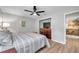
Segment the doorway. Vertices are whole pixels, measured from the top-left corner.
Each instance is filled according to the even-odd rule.
[[[70,37],[79,38],[79,11],[75,12],[73,12],[65,15],[66,17],[66,33],[67,37]]]
[[[66,14],[65,15],[66,25],[65,23],[66,27],[65,26],[66,33],[66,43],[68,50],[73,50],[71,51],[79,52],[79,45],[78,47],[79,43],[79,11],[72,11],[74,12],[70,12]]]
[[[48,39],[51,39],[51,18],[46,18],[48,19],[43,19],[39,21],[39,30],[40,34],[41,34],[45,35]]]

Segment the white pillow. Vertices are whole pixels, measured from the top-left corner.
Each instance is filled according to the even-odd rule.
[[[13,39],[12,38],[12,33],[10,32],[0,32],[0,45],[12,45],[13,40],[12,42]]]

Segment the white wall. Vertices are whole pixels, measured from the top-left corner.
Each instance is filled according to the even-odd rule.
[[[52,23],[53,31],[52,32],[53,36],[53,40],[59,42],[59,43],[63,43],[64,44],[65,43],[64,32],[64,13],[62,12],[60,12],[55,14],[54,13]],[[54,23],[53,21],[54,19]]]
[[[6,13],[4,13],[3,18],[4,22],[6,22],[10,23],[10,28],[8,29],[14,32],[35,32],[37,30],[35,29],[36,27],[35,28],[36,24],[35,19],[31,19],[33,18],[19,16]],[[21,26],[21,21],[24,20],[25,20],[26,24],[26,26],[24,27]],[[2,14],[0,14],[0,20],[2,20]]]

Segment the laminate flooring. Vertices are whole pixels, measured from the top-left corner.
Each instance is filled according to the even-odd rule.
[[[66,39],[66,44],[57,43],[57,42],[50,40],[49,41],[49,42],[51,46],[50,48],[44,47],[46,48],[41,49],[38,53],[79,53],[79,39],[67,38],[66,37],[67,41]]]

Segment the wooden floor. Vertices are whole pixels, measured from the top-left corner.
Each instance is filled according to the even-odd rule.
[[[59,44],[61,43],[54,42],[50,40],[49,40],[51,47],[49,48],[44,48],[40,51],[38,52],[41,53],[79,53],[79,39],[73,39],[67,38],[66,44],[65,45],[63,44]]]

